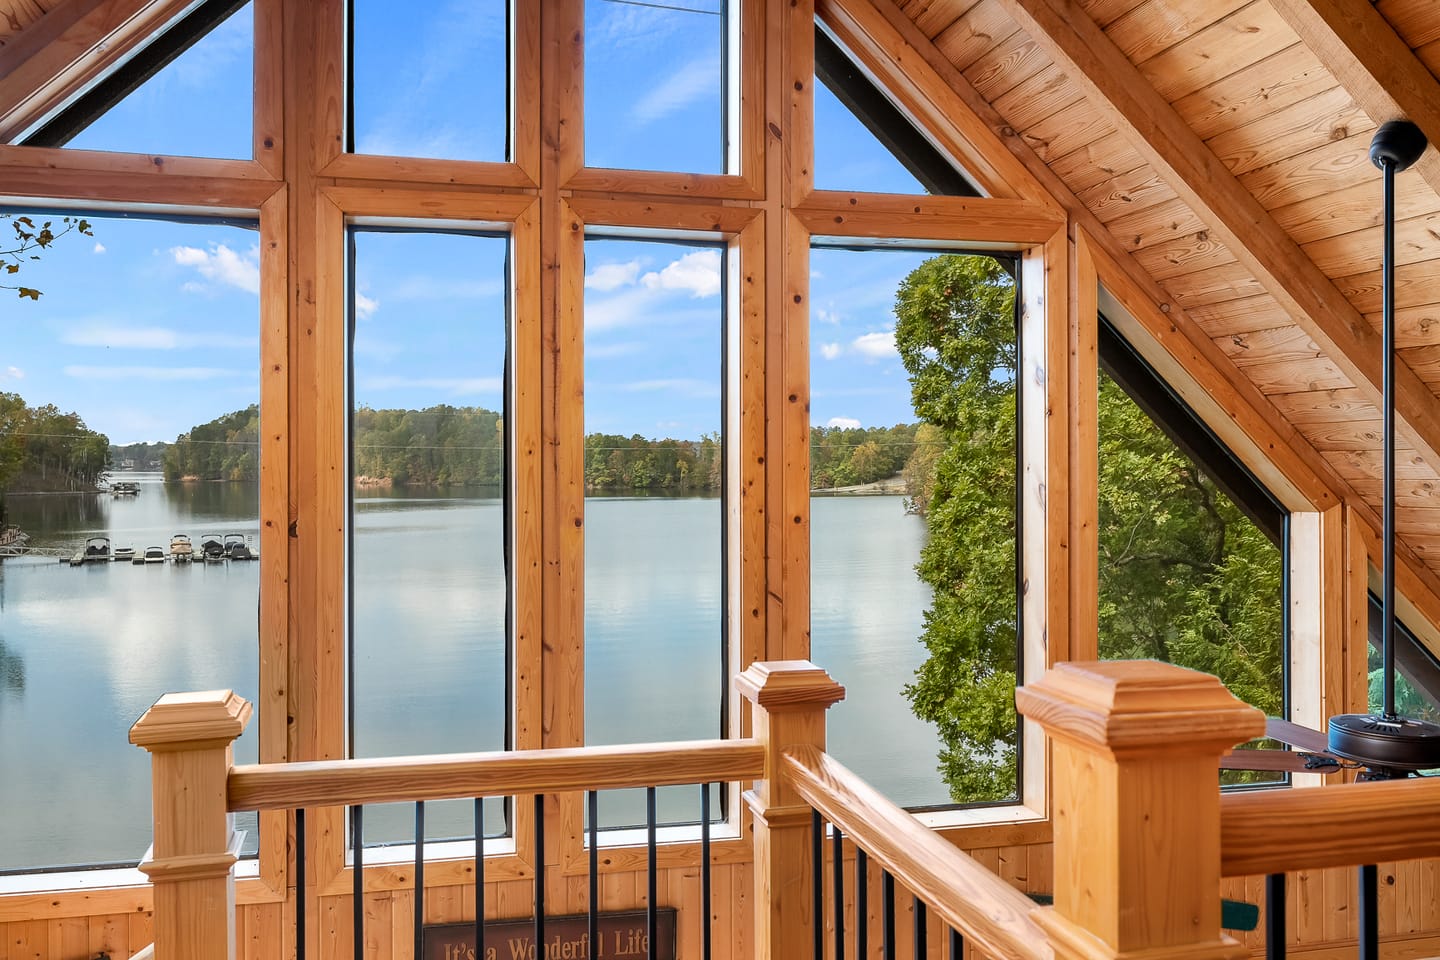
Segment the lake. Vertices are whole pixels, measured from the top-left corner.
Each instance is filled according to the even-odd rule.
[[[68,566],[34,556],[0,562],[0,810],[0,871],[85,862],[134,863],[149,842],[149,756],[126,741],[128,727],[163,692],[230,687],[253,701],[256,691],[259,563]],[[505,742],[503,508],[493,497],[440,496],[434,491],[373,490],[357,492],[353,571],[354,692],[365,707],[354,719],[351,742],[356,756],[496,749]],[[718,736],[722,702],[720,502],[713,498],[592,498],[586,502],[586,740],[596,744]],[[847,688],[847,698],[829,714],[832,753],[906,806],[941,803],[947,798],[935,772],[938,743],[932,728],[914,718],[900,692],[924,656],[916,640],[930,593],[912,571],[925,535],[923,520],[905,514],[901,498],[884,496],[812,500],[814,659]],[[172,534],[239,533],[258,539],[257,491],[253,485],[236,483],[163,484],[158,474],[123,474],[141,485],[140,495],[11,495],[7,518],[31,534],[34,545],[76,548],[89,536],[109,536],[117,546],[167,546]],[[397,842],[412,834],[412,807],[366,808],[366,841]],[[470,803],[427,804],[427,835],[436,838],[467,833]],[[602,794],[602,825],[636,823],[638,796]],[[661,818],[693,819],[698,790],[662,790]],[[256,760],[255,725],[236,745],[237,763]],[[501,805],[492,803],[487,833],[504,829]]]

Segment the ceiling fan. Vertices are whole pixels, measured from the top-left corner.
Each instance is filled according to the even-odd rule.
[[[1394,567],[1395,487],[1394,212],[1394,175],[1410,166],[1423,154],[1428,141],[1417,125],[1402,119],[1384,123],[1373,138],[1368,156],[1384,176],[1383,324],[1383,425],[1382,638],[1383,704],[1380,713],[1336,715],[1329,720],[1328,735],[1276,717],[1267,720],[1267,736],[1297,749],[1245,749],[1232,751],[1221,760],[1222,769],[1332,773],[1344,768],[1363,769],[1360,780],[1387,780],[1419,775],[1419,771],[1440,767],[1440,725],[1398,715],[1395,708],[1395,572]]]

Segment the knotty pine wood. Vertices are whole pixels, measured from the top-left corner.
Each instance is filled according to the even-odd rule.
[[[1440,21],[1433,18],[1434,6],[1427,0],[1378,0],[1375,7],[1386,19],[1389,24],[1406,42],[1412,49],[1440,39]]]
[[[1294,322],[1290,317],[1268,293],[1254,296],[1211,303],[1192,305],[1188,315],[1211,337],[1220,337],[1263,329],[1272,329]]]
[[[1223,132],[1304,100],[1333,86],[1334,79],[1304,43],[1296,43],[1241,69],[1175,101],[1172,105],[1198,135],[1207,140]]]
[[[1333,88],[1282,109],[1275,109],[1244,125],[1225,130],[1206,142],[1233,174],[1242,174],[1354,135],[1373,132],[1376,126],[1343,88]]]
[[[963,74],[982,96],[992,101],[1053,64],[1031,38],[1017,31],[970,66]]]
[[[1080,147],[1068,154],[1050,159],[1048,166],[1072,192],[1079,194],[1105,183],[1110,177],[1144,166],[1144,161],[1125,137],[1119,131],[1111,130],[1102,137]]]
[[[978,0],[907,0],[899,5],[903,11],[930,40],[961,17],[968,10],[973,7]]]
[[[1146,61],[1188,38],[1206,27],[1244,7],[1251,0],[1211,0],[1207,3],[1175,5],[1161,0],[1147,0],[1105,26],[1105,32],[1132,62],[1139,63]]]
[[[991,50],[1019,31],[1019,27],[1003,10],[997,0],[982,0],[933,38],[935,45],[955,67],[963,72]]]
[[[1013,128],[1023,130],[1061,110],[1077,105],[1083,100],[1083,95],[1070,81],[1059,67],[1052,63],[1047,67],[993,100],[992,104]]]
[[[1297,42],[1299,38],[1265,0],[1257,0],[1138,65],[1141,73],[1165,100],[1172,102],[1236,72],[1240,67],[1278,52]]]
[[[1321,197],[1357,184],[1375,182],[1375,169],[1368,159],[1368,150],[1372,134],[1361,133],[1240,175],[1240,182],[1262,206],[1269,210],[1312,198]]]

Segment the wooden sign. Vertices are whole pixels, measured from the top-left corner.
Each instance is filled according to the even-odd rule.
[[[657,941],[653,954],[649,949],[646,911],[634,911],[603,913],[598,916],[599,940],[591,945],[587,915],[551,917],[545,919],[543,952],[537,950],[534,941],[534,918],[486,921],[484,951],[477,950],[474,923],[426,925],[423,929],[421,960],[674,960],[676,953],[676,909],[657,907]]]

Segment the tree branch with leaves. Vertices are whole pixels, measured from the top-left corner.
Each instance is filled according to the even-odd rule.
[[[0,218],[9,222],[14,234],[0,241],[0,277],[7,279],[16,276],[28,263],[41,259],[37,251],[49,249],[55,242],[72,233],[93,237],[91,224],[83,218],[63,216],[57,228],[54,220],[44,220],[38,226],[30,215],[3,213]],[[38,288],[0,282],[0,289],[17,291],[19,297],[37,301],[43,293]]]

